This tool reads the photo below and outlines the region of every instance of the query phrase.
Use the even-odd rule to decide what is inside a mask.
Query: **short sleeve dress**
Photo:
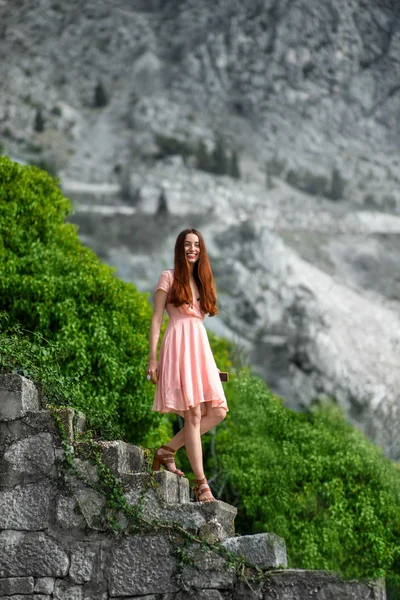
[[[156,387],[153,410],[164,413],[173,412],[183,416],[183,412],[193,407],[200,405],[202,414],[206,414],[207,406],[218,407],[228,410],[227,403],[217,367],[210,346],[203,320],[205,316],[201,311],[199,300],[193,297],[192,306],[186,305],[176,307],[171,303],[166,303],[166,308],[169,318],[169,322],[162,341],[159,360],[159,377]],[[165,270],[160,276],[155,291],[162,289],[168,294],[172,285],[174,274],[174,270]]]

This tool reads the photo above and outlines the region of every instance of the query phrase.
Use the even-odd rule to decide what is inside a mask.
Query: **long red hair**
[[[218,313],[216,293],[214,279],[207,252],[204,240],[200,232],[194,229],[186,229],[179,234],[175,243],[174,260],[174,279],[168,301],[177,306],[181,306],[184,304],[192,304],[193,300],[190,284],[190,273],[189,264],[186,258],[185,245],[185,239],[188,234],[196,234],[199,240],[200,252],[199,260],[194,265],[193,275],[199,289],[200,301],[200,307],[203,312],[213,316]]]

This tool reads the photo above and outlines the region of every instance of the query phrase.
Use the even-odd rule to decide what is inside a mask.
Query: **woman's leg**
[[[201,409],[199,405],[184,412],[184,418],[185,422],[184,431],[184,442],[192,470],[197,480],[198,479],[203,479],[204,475],[202,449],[200,429],[201,417]]]
[[[200,434],[201,436],[220,423],[224,419],[226,415],[226,411],[224,408],[216,407],[207,408],[207,414],[201,417],[200,426]],[[185,441],[186,417],[185,420],[185,424],[183,428],[166,444],[175,450],[177,450],[185,445]]]

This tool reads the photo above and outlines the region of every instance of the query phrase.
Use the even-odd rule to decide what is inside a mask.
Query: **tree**
[[[207,149],[207,147],[204,141],[200,140],[197,145],[196,156],[197,168],[206,171],[211,171],[211,158]]]
[[[100,80],[96,85],[94,93],[94,107],[98,108],[102,108],[108,104],[108,97],[104,88],[103,84]]]
[[[225,143],[222,136],[217,136],[214,149],[212,155],[212,172],[216,174],[223,175],[228,172],[228,162],[226,154]]]
[[[232,177],[236,179],[240,179],[241,175],[240,170],[238,153],[237,153],[236,149],[234,149],[231,154],[230,161],[229,173]]]
[[[39,133],[43,132],[45,127],[45,121],[40,107],[36,111],[34,123],[34,130]]]
[[[166,194],[164,189],[162,189],[159,196],[156,216],[158,217],[165,218],[168,214],[168,210],[167,199]]]

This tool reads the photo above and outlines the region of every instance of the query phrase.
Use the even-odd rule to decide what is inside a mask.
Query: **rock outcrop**
[[[37,390],[30,381],[18,375],[2,376],[0,381],[0,598],[12,600],[98,600],[140,598],[148,600],[182,600],[189,598],[217,600],[251,598],[262,600],[293,598],[307,600],[311,597],[338,600],[342,598],[385,600],[385,591],[381,582],[347,582],[328,572],[286,569],[286,548],[283,540],[274,534],[234,537],[235,508],[220,501],[204,504],[190,502],[188,480],[166,472],[153,475],[148,471],[143,450],[120,441],[103,442],[81,441],[85,423],[84,415],[67,408],[56,411],[57,419],[46,408],[41,408]],[[118,513],[113,522],[108,519],[117,492],[108,490],[101,473],[114,475],[123,492],[129,511]],[[239,557],[246,567],[246,577],[240,578],[232,560]],[[87,458],[94,449],[100,458],[97,462]],[[69,456],[69,468],[65,466],[65,455]]]

